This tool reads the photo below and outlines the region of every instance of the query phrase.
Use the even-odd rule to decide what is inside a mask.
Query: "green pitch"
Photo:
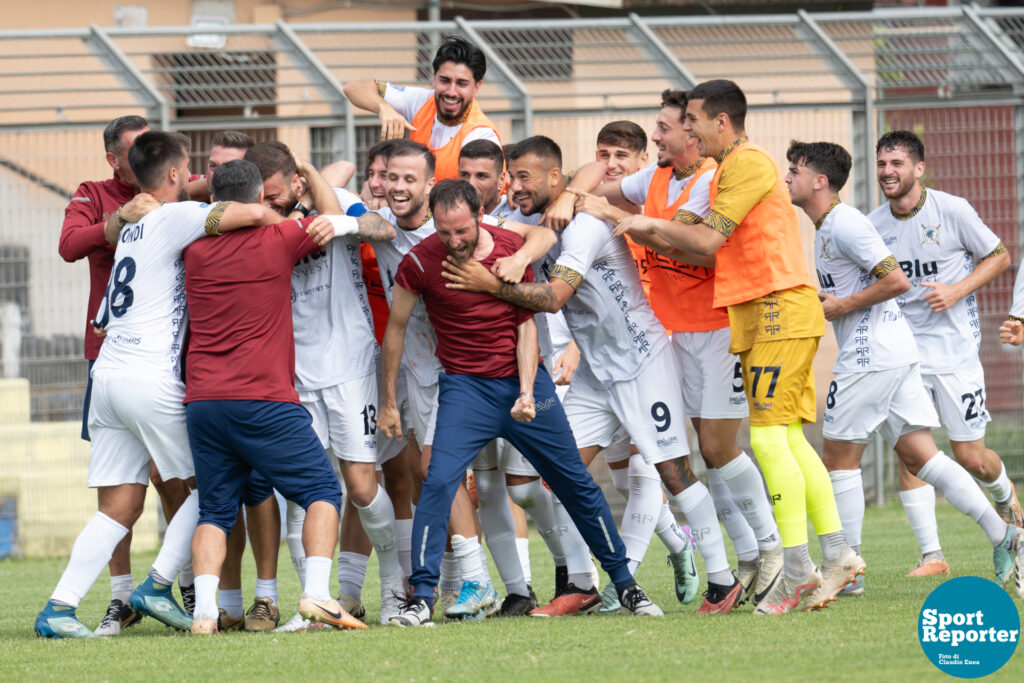
[[[937,680],[945,677],[924,658],[916,637],[917,616],[926,595],[945,578],[903,579],[918,557],[916,546],[898,502],[866,511],[864,555],[868,563],[866,596],[842,599],[823,612],[781,617],[753,617],[749,604],[724,617],[697,617],[695,604],[683,607],[676,602],[663,546],[655,539],[637,578],[666,614],[661,620],[600,615],[546,621],[526,618],[468,623],[439,624],[433,629],[405,630],[374,625],[365,632],[318,631],[293,634],[229,634],[203,639],[177,634],[149,619],[117,639],[88,641],[44,641],[33,635],[32,624],[61,573],[65,559],[0,561],[0,680],[50,679],[119,680],[177,680],[200,677],[210,680],[323,678],[373,680],[712,680],[717,682],[771,680]],[[991,551],[978,527],[941,501],[938,510],[942,542],[955,575],[992,576]],[[535,590],[544,601],[553,591],[553,566],[541,541],[534,537],[531,547]],[[280,576],[282,622],[292,616],[300,590],[285,547],[281,547]],[[77,614],[90,627],[97,625],[109,600],[109,585],[105,571]],[[1024,681],[1024,652],[1022,648],[992,680]],[[363,595],[369,615],[376,616],[378,604],[375,562],[371,562]],[[140,581],[153,556],[133,557],[135,577]],[[255,581],[251,558],[247,558],[245,589],[248,604]]]

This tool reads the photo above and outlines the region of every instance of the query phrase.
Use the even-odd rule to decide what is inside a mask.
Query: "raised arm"
[[[344,86],[343,91],[353,105],[362,109],[378,114],[381,124],[381,140],[403,138],[406,130],[412,131],[416,129],[385,100],[378,88],[378,82],[372,79],[366,79],[355,81],[350,81]]]
[[[876,278],[875,282],[864,289],[847,297],[839,298],[823,292],[819,292],[826,319],[831,321],[853,311],[860,310],[902,294],[910,289],[910,284],[895,258],[891,255],[874,267],[871,272]]]
[[[355,165],[349,161],[339,160],[320,169],[320,174],[332,187],[341,188],[346,187],[349,182],[355,173],[356,169]]]
[[[511,411],[513,418],[521,422],[530,422],[536,414],[533,392],[539,361],[539,350],[536,324],[532,316],[519,324],[516,354],[518,373],[520,381],[520,393]]]
[[[403,354],[406,329],[418,296],[412,292],[396,284],[394,288],[389,317],[383,339],[380,405],[377,420],[377,425],[382,434],[389,438],[399,438],[402,432],[399,412],[397,406],[397,380],[400,362]]]
[[[658,253],[678,262],[702,267],[713,268],[716,262],[715,256],[698,253],[684,250],[674,246],[669,236],[674,235],[680,226],[693,226],[693,224],[686,223],[675,220],[667,220],[645,216],[640,214],[620,219],[616,226],[615,235],[628,234],[635,242],[649,247]]]

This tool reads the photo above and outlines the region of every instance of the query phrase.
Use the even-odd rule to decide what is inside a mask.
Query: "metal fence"
[[[490,67],[479,99],[507,142],[540,132],[560,142],[568,167],[590,160],[597,131],[608,120],[628,118],[651,130],[664,88],[687,88],[707,78],[731,78],[746,91],[750,105],[747,130],[781,162],[790,139],[828,139],[850,148],[855,167],[844,197],[865,211],[878,204],[873,168],[877,134],[899,126],[920,132],[928,149],[928,183],[967,198],[1020,262],[1024,167],[1024,10],[965,7],[843,13],[641,18],[635,14],[611,19],[335,24],[283,23],[225,27],[204,35],[189,27],[169,27],[0,32],[0,376],[0,555],[6,521],[16,513],[25,553],[64,551],[95,502],[82,486],[88,449],[76,436],[86,375],[82,349],[88,282],[87,265],[61,263],[55,246],[68,197],[81,180],[108,178],[99,131],[111,118],[131,112],[146,115],[153,125],[191,134],[194,171],[204,169],[210,132],[229,128],[249,130],[260,139],[277,138],[318,163],[349,158],[363,171],[362,156],[378,135],[375,117],[353,108],[341,92],[345,81],[370,77],[405,84],[428,81],[434,45],[446,34],[462,34],[485,50]],[[1000,347],[994,332],[1010,305],[1016,266],[982,291],[983,359],[988,377],[988,406],[995,416],[988,443],[1004,456],[1013,478],[1024,479],[1024,439],[1020,431],[1024,378],[1020,354]],[[892,459],[866,462],[867,481],[881,484],[871,495],[879,499],[895,489]],[[835,353],[827,341],[815,367],[820,388],[826,384]],[[145,545],[148,532],[136,533],[136,544]]]

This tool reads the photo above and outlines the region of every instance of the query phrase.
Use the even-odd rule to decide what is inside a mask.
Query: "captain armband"
[[[1007,253],[1007,249],[1001,241],[995,248],[994,250],[982,258],[981,260],[983,260],[1006,253]]]
[[[226,210],[233,202],[229,201],[223,201],[215,204],[207,216],[204,227],[206,234],[210,236],[216,236],[221,234],[220,227],[221,221]]]
[[[552,269],[549,276],[549,280],[555,278],[563,280],[573,288],[573,290],[578,290],[583,281],[582,275],[568,267],[557,263]]]
[[[734,221],[715,211],[713,209],[702,222],[709,226],[712,229],[727,238],[731,236],[737,225]]]
[[[893,255],[889,255],[871,269],[871,274],[877,279],[881,279],[893,272],[900,269],[899,264]]]
[[[686,224],[695,225],[703,222],[703,218],[696,213],[683,209],[679,209],[672,219],[672,221]]]

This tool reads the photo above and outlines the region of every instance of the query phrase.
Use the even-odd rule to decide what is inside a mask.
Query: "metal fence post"
[[[170,121],[168,105],[156,87],[152,85],[100,27],[94,24],[90,26],[90,36],[84,42],[92,46],[125,84],[129,91],[146,93],[145,104],[148,110],[148,117],[159,121],[160,129],[169,131]]]

